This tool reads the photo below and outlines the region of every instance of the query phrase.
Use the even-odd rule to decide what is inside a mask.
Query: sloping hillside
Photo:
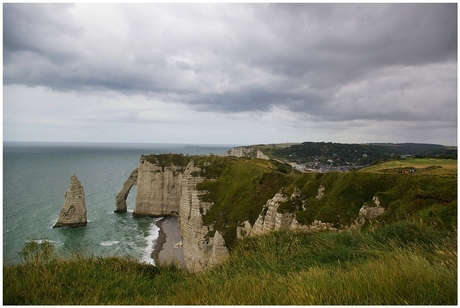
[[[315,163],[320,164],[325,164],[333,166],[356,167],[362,167],[380,161],[398,158],[402,155],[409,155],[413,157],[431,157],[457,159],[457,148],[434,144],[404,143],[398,144],[388,143],[352,144],[325,142],[304,142],[297,144],[276,144],[258,145],[248,146],[259,150],[273,159],[277,159],[288,162],[295,162],[299,164]]]
[[[226,157],[215,157],[208,167],[204,167],[204,173],[212,173],[213,177],[206,180],[198,185],[197,188],[208,192],[201,197],[214,204],[209,212],[204,215],[204,224],[211,224],[222,233],[227,243],[232,246],[236,239],[236,227],[248,220],[252,226],[264,207],[265,203],[278,192],[282,191],[287,196],[291,196],[296,189],[300,191],[299,196],[280,205],[278,213],[295,213],[298,223],[309,224],[316,220],[333,224],[334,228],[346,228],[357,219],[362,205],[373,205],[374,200],[379,200],[379,204],[386,212],[374,219],[380,223],[390,223],[396,221],[410,219],[422,220],[449,229],[457,224],[457,177],[418,174],[402,175],[397,173],[385,174],[358,172],[301,173],[284,164],[272,160]],[[324,192],[322,198],[317,198],[319,188]]]

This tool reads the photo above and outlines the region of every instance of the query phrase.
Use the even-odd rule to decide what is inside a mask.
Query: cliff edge
[[[175,154],[157,155],[141,156],[138,168],[134,170],[124,184],[116,199],[116,212],[126,211],[126,199],[132,186],[137,184],[137,193],[133,215],[157,217],[164,216],[179,216],[179,225],[182,237],[183,252],[187,270],[194,272],[203,270],[207,267],[218,263],[227,257],[229,253],[222,235],[211,227],[203,224],[203,215],[213,204],[201,201],[200,197],[204,193],[195,186],[207,178],[199,175],[203,170],[195,164],[191,157]],[[206,157],[201,157],[201,163],[208,166],[210,162],[206,161]]]
[[[187,156],[171,154],[142,156],[139,164],[136,184],[137,188],[135,215],[158,216],[179,216],[178,222],[183,239],[183,249],[186,266],[189,271],[200,271],[227,258],[230,250],[240,238],[278,230],[299,230],[311,232],[324,230],[340,232],[361,228],[374,228],[381,224],[402,219],[423,219],[423,222],[450,225],[456,224],[456,210],[457,199],[456,188],[457,178],[453,177],[363,173],[354,172],[302,173],[279,161],[235,156]],[[129,178],[122,191],[131,185]]]

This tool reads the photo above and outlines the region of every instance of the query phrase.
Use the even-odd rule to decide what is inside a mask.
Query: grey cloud
[[[282,55],[266,60],[264,64],[284,74],[299,77],[307,75],[310,83],[316,87],[329,87],[361,78],[379,67],[395,65],[420,65],[457,59],[457,12],[455,4],[436,5],[430,4],[366,4],[296,5],[278,6],[289,10],[286,14],[287,25],[296,24],[295,30],[287,27],[276,37],[280,40],[276,44],[287,46]],[[293,20],[289,19],[290,13]]]
[[[32,52],[48,59],[53,62],[61,64],[69,60],[79,59],[81,50],[76,49],[74,44],[81,30],[73,25],[71,21],[72,17],[67,10],[73,6],[68,4],[4,4],[3,29],[4,62],[9,63],[14,60],[12,57],[18,54]]]
[[[385,119],[395,117],[410,119],[420,118],[413,110],[400,108],[403,98],[391,102],[392,96],[384,97],[389,92],[400,89],[402,82],[390,88],[382,86],[368,87],[366,92],[357,92],[345,97],[339,95],[341,89],[370,78],[384,77],[386,67],[421,67],[438,63],[449,63],[456,68],[457,50],[457,4],[309,4],[151,5],[113,5],[119,16],[113,30],[106,30],[111,27],[92,28],[74,14],[79,6],[30,4],[4,4],[4,84],[40,85],[63,91],[115,90],[125,94],[134,93],[187,104],[198,110],[221,112],[266,111],[274,105],[281,105],[295,112],[301,112],[323,118],[340,120],[358,118]],[[373,102],[385,107],[369,108],[358,101],[371,94],[381,97]],[[457,91],[449,86],[447,96],[438,98],[447,106]],[[437,87],[433,81],[428,87]]]
[[[267,111],[274,105],[285,105],[296,111],[304,111],[310,108],[315,109],[321,103],[325,101],[323,97],[313,94],[306,94],[286,93],[278,92],[256,87],[243,87],[234,92],[214,93],[197,95],[187,102],[196,106],[197,109],[204,110],[210,109],[220,110],[224,112],[251,111]]]

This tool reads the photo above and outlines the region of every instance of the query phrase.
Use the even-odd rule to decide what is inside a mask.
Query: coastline
[[[180,267],[186,268],[182,247],[175,247],[175,243],[176,244],[182,241],[182,238],[178,224],[178,217],[164,217],[164,218],[156,222],[157,227],[159,227],[159,234],[155,244],[154,249],[151,255],[154,260],[156,265],[170,264],[174,263]]]
[[[163,220],[166,218],[162,218],[162,219],[156,222],[156,225],[159,229],[159,234],[155,244],[154,249],[151,254],[152,259],[154,259],[156,265],[157,264],[159,263],[159,253],[161,250],[166,240],[166,236],[164,231],[163,230],[162,226]]]

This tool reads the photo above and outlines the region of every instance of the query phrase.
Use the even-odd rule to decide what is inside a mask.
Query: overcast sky
[[[352,143],[383,142],[417,142],[457,145],[457,3],[443,4],[177,4],[3,4],[3,140],[35,141],[142,142],[245,144],[317,141]]]

